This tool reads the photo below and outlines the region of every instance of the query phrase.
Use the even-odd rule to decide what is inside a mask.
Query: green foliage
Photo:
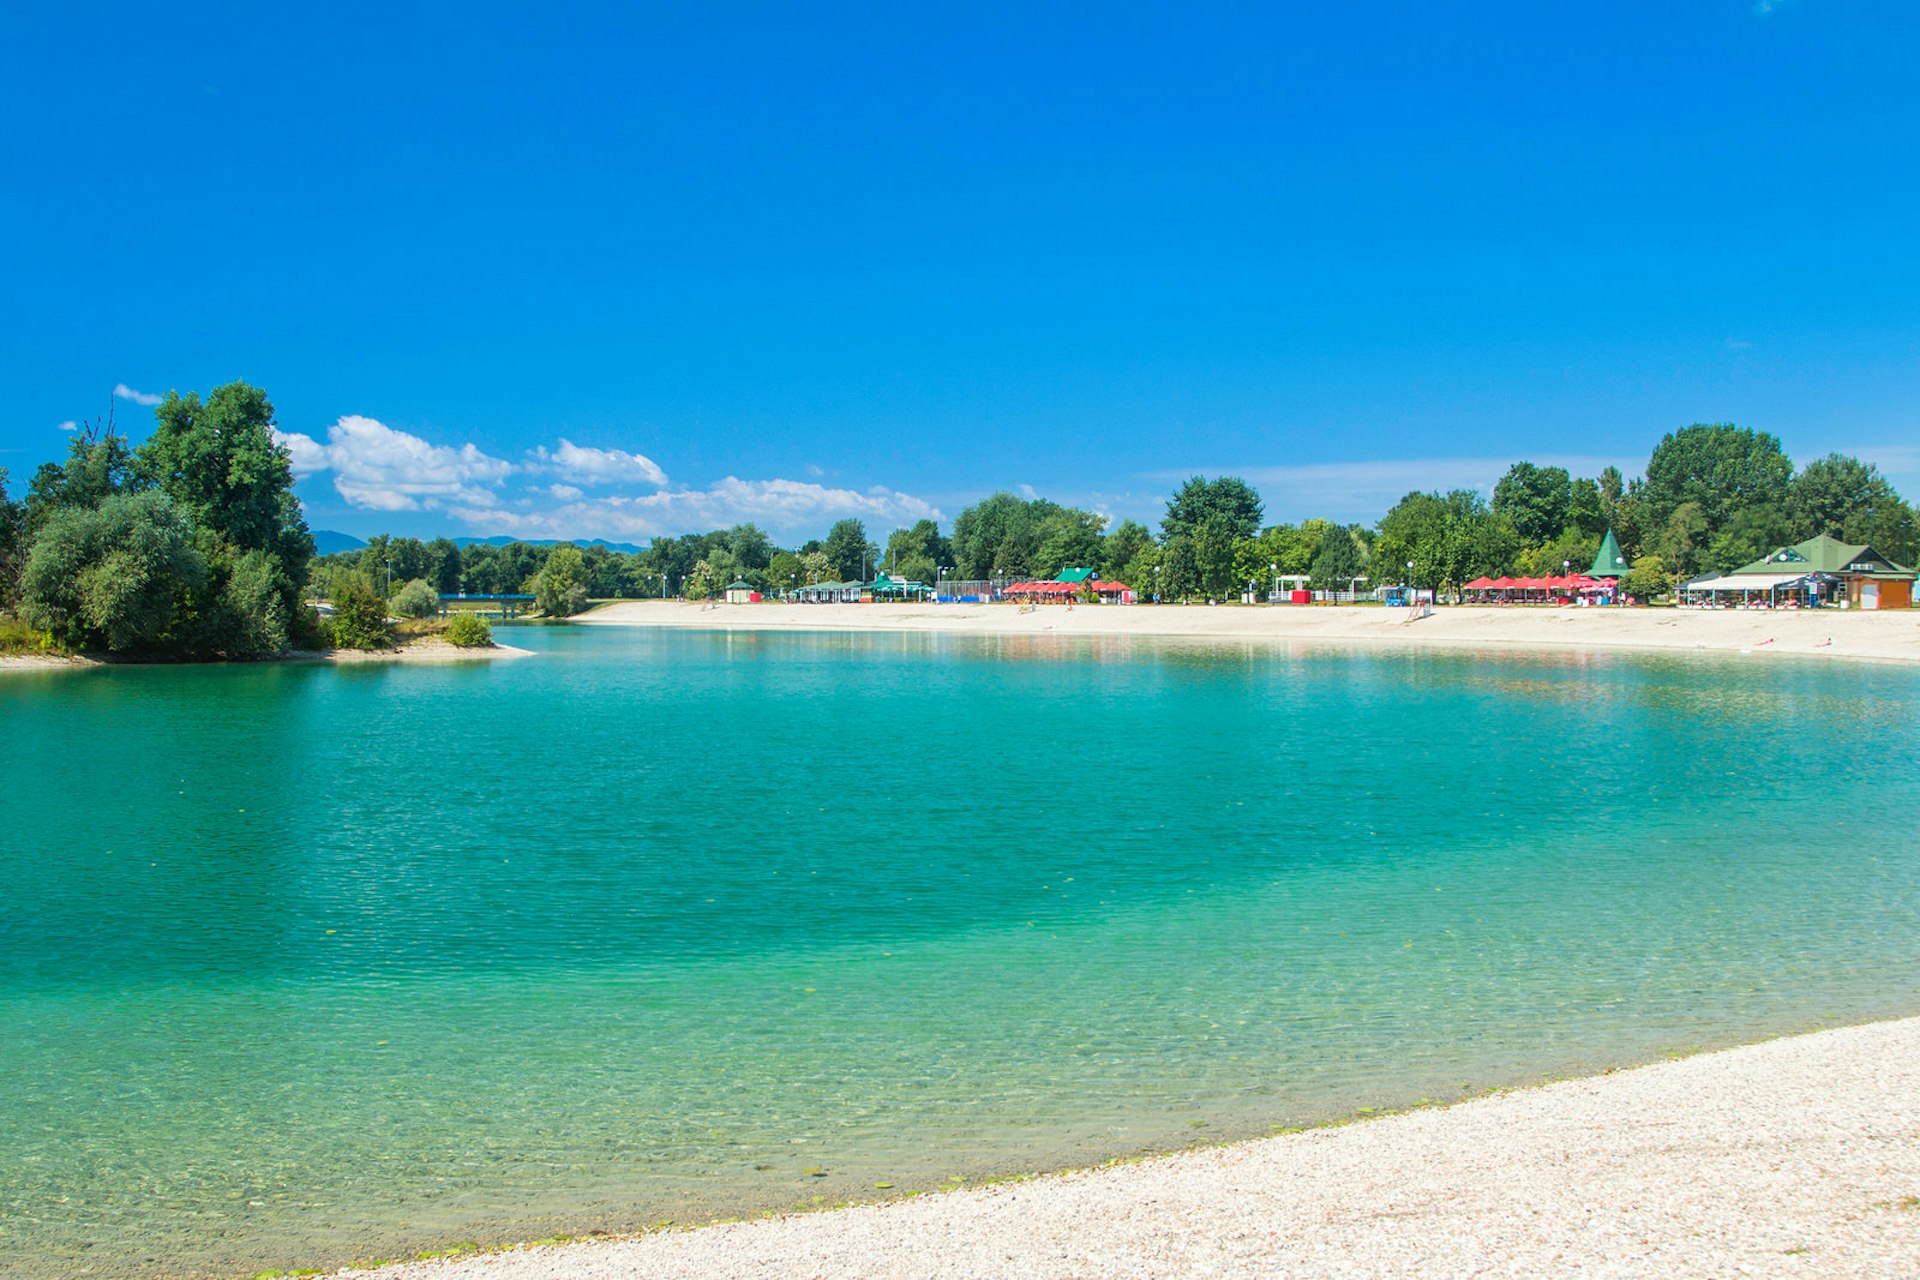
[[[836,522],[830,530],[823,549],[837,580],[866,580],[869,569],[876,557],[878,549],[869,542],[862,521],[849,518]]]
[[[1896,562],[1912,565],[1920,548],[1917,544],[1916,514],[1875,466],[1846,455],[1830,454],[1806,465],[1792,483],[1788,505],[1792,542],[1824,534],[1852,543],[1867,543]]]
[[[135,468],[142,481],[168,494],[202,535],[211,534],[240,553],[259,551],[275,558],[283,613],[289,614],[298,606],[297,585],[303,581],[314,549],[293,486],[288,451],[272,439],[273,410],[263,390],[235,381],[215,389],[203,405],[195,394],[170,393],[155,412],[155,429],[136,454]]]
[[[429,582],[420,577],[406,583],[392,598],[390,606],[392,614],[405,618],[428,618],[438,613],[440,605],[439,594]]]
[[[491,627],[485,619],[472,612],[456,612],[449,620],[443,634],[445,639],[454,646],[465,648],[483,648],[492,646]]]
[[[96,506],[63,506],[52,510],[34,541],[22,577],[22,599],[29,622],[52,633],[59,642],[75,649],[122,653],[155,648],[168,639],[183,596],[206,580],[206,568],[193,544],[186,516],[162,493],[115,493]]]
[[[1197,475],[1186,481],[1169,501],[1161,523],[1163,540],[1170,542],[1188,536],[1197,536],[1208,520],[1217,519],[1229,540],[1255,537],[1261,525],[1263,509],[1258,493],[1239,477],[1221,477],[1211,481]]]
[[[64,647],[60,645],[50,633],[16,617],[0,615],[0,655],[34,655],[65,652]]]
[[[1364,531],[1357,525],[1343,526],[1327,525],[1309,567],[1310,585],[1318,590],[1345,591],[1353,588],[1357,579],[1368,574],[1368,549]]]
[[[1151,535],[1145,526],[1133,520],[1123,520],[1105,536],[1098,564],[1104,576],[1124,580],[1123,575],[1127,567],[1152,541]]]
[[[682,593],[687,600],[707,600],[713,597],[723,581],[715,573],[712,564],[707,560],[703,559],[696,562],[683,584]]]
[[[1740,512],[1757,506],[1785,509],[1794,468],[1773,435],[1727,424],[1696,424],[1665,436],[1650,456],[1641,497],[1654,527],[1665,526],[1677,508],[1687,504],[1697,504],[1709,530],[1725,529]]]
[[[1519,552],[1519,536],[1507,518],[1491,511],[1478,494],[1470,490],[1455,490],[1443,497],[1436,493],[1410,493],[1381,520],[1371,563],[1378,568],[1372,575],[1376,586],[1404,581],[1421,588],[1456,587],[1479,576],[1501,572]]]
[[[335,611],[327,625],[328,637],[335,648],[358,650],[375,650],[393,647],[394,637],[392,626],[388,620],[384,601],[364,574],[350,571],[334,575],[330,599]]]
[[[571,616],[584,608],[587,600],[585,560],[579,548],[569,542],[553,547],[537,577],[535,591],[537,607],[542,613],[552,617]]]
[[[1525,576],[1556,576],[1568,571],[1577,574],[1586,572],[1590,568],[1599,549],[1600,536],[1585,533],[1569,525],[1554,537],[1541,545],[1525,548],[1517,558],[1518,571]],[[1492,576],[1502,572],[1501,568],[1483,570]]]
[[[820,582],[831,580],[833,569],[832,563],[823,551],[816,550],[805,552],[800,558],[803,568],[800,581],[802,585],[809,585]]]
[[[1561,467],[1539,467],[1523,460],[1513,465],[1494,487],[1491,510],[1510,522],[1524,545],[1531,547],[1542,545],[1556,538],[1568,525],[1573,489],[1569,473]]]
[[[134,456],[125,438],[108,430],[104,435],[91,428],[76,434],[70,442],[67,462],[41,464],[32,478],[25,501],[25,518],[28,535],[35,536],[57,509],[97,507],[111,495],[134,491],[141,487],[133,471]]]
[[[1064,568],[1099,567],[1107,550],[1102,534],[1106,519],[1096,514],[1040,498],[1025,499],[1000,491],[964,510],[955,522],[951,561],[962,579],[1054,577]]]
[[[1622,593],[1643,602],[1665,594],[1672,589],[1674,579],[1662,558],[1656,555],[1647,555],[1634,560],[1629,571],[1620,581],[1620,589]]]
[[[20,574],[23,568],[27,542],[26,514],[24,505],[11,499],[7,491],[8,473],[6,467],[0,467],[0,608],[10,608],[17,600]]]

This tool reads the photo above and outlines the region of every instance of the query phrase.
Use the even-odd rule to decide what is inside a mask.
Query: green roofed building
[[[1592,566],[1588,573],[1589,577],[1618,579],[1625,575],[1630,567],[1622,552],[1613,532],[1610,528],[1606,533]]]
[[[1726,579],[1780,577],[1795,575],[1829,575],[1844,582],[1847,600],[1853,607],[1871,609],[1902,608],[1911,606],[1915,572],[1878,553],[1870,544],[1848,544],[1825,534],[1776,550],[1768,556],[1732,571]]]
[[[1097,570],[1092,568],[1070,568],[1062,571],[1054,581],[1074,585],[1078,585],[1093,579],[1097,576]]]

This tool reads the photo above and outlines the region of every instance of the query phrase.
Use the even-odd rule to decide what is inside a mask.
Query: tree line
[[[1696,424],[1663,436],[1639,478],[1609,466],[1590,478],[1526,461],[1514,463],[1486,496],[1475,490],[1411,491],[1371,526],[1320,519],[1267,525],[1259,492],[1242,478],[1193,476],[1170,496],[1156,530],[1048,500],[998,492],[960,511],[949,533],[927,518],[873,541],[858,518],[836,521],[822,538],[783,548],[754,524],[661,538],[635,554],[596,545],[472,544],[379,535],[357,550],[316,558],[292,485],[287,452],[271,440],[272,409],[262,391],[234,382],[207,397],[171,395],[157,408],[154,433],[136,449],[109,427],[77,432],[65,461],[40,466],[21,501],[11,500],[0,469],[0,605],[74,649],[246,658],[311,644],[375,642],[389,614],[427,615],[443,594],[531,594],[546,615],[570,616],[595,598],[712,597],[739,580],[769,595],[824,581],[869,581],[880,572],[915,581],[1050,578],[1067,568],[1090,568],[1152,600],[1224,599],[1279,575],[1304,576],[1319,590],[1402,583],[1446,591],[1481,576],[1546,576],[1589,566],[1610,529],[1632,565],[1626,591],[1650,599],[1689,575],[1735,568],[1787,543],[1826,533],[1911,564],[1920,545],[1915,512],[1874,465],[1833,453],[1796,469],[1773,435],[1727,424]],[[328,598],[337,611],[323,624],[303,600]]]
[[[877,544],[858,519],[840,520],[822,538],[784,549],[753,524],[657,540],[639,553],[623,554],[602,546],[456,545],[450,540],[374,539],[367,547],[318,562],[322,578],[331,568],[426,581],[445,592],[536,594],[544,613],[575,613],[589,598],[710,597],[739,580],[769,595],[822,581],[870,580],[880,571],[915,581],[1050,578],[1067,568],[1092,568],[1148,599],[1220,599],[1282,575],[1307,578],[1318,590],[1396,583],[1446,590],[1483,576],[1547,576],[1589,568],[1610,529],[1633,566],[1626,589],[1644,599],[1662,594],[1679,578],[1739,567],[1784,544],[1825,532],[1910,563],[1920,545],[1914,512],[1875,466],[1844,455],[1827,455],[1796,471],[1775,436],[1727,424],[1698,424],[1667,434],[1651,453],[1644,476],[1628,479],[1612,466],[1589,478],[1523,460],[1512,465],[1487,496],[1470,489],[1410,492],[1371,526],[1320,519],[1268,526],[1258,490],[1239,477],[1192,477],[1170,497],[1157,529],[1046,500],[998,492],[959,512],[948,535],[932,519],[895,529]]]

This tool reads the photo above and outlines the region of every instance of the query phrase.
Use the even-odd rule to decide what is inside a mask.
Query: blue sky
[[[1799,462],[1839,449],[1877,462],[1910,498],[1920,498],[1919,15],[1908,5],[1823,0],[1607,5],[649,5],[7,6],[0,19],[1,380],[11,393],[0,449],[15,486],[109,404],[137,437],[153,394],[247,379],[271,394],[316,529],[636,539],[751,520],[795,540],[856,514],[876,533],[1008,487],[1149,521],[1186,474],[1241,473],[1266,495],[1270,519],[1373,519],[1409,488],[1490,485],[1514,459],[1636,471],[1663,432],[1701,420],[1772,430]]]

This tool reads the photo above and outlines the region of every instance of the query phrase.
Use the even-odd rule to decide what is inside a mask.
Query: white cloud
[[[862,491],[784,479],[744,480],[730,476],[706,489],[669,490],[639,495],[614,495],[573,502],[545,511],[513,511],[496,501],[451,507],[451,513],[475,532],[516,534],[532,537],[588,538],[592,537],[647,538],[720,528],[743,522],[756,522],[775,536],[821,536],[833,521],[850,517],[886,525],[910,523],[923,518],[944,519],[938,507],[912,495],[878,486]],[[885,532],[870,526],[870,536]]]
[[[302,478],[324,471],[334,472],[334,488],[352,505],[380,511],[398,511],[491,501],[492,492],[514,469],[511,463],[489,456],[470,443],[456,448],[440,446],[361,415],[342,416],[330,429],[324,445],[303,434],[276,432],[274,437],[289,450],[295,474]]]
[[[666,474],[656,463],[643,455],[623,451],[579,446],[562,437],[557,448],[549,451],[544,445],[530,451],[528,469],[554,472],[564,480],[595,486],[628,483],[641,483],[663,487],[669,482]]]
[[[571,485],[561,484],[554,484],[546,487],[544,491],[556,498],[566,502],[578,501],[585,496],[583,490]]]
[[[67,420],[58,423],[58,429],[64,432],[74,432],[78,430],[78,423],[74,420]]]
[[[144,407],[152,407],[162,403],[164,396],[157,394],[138,391],[123,383],[117,383],[112,395]]]

